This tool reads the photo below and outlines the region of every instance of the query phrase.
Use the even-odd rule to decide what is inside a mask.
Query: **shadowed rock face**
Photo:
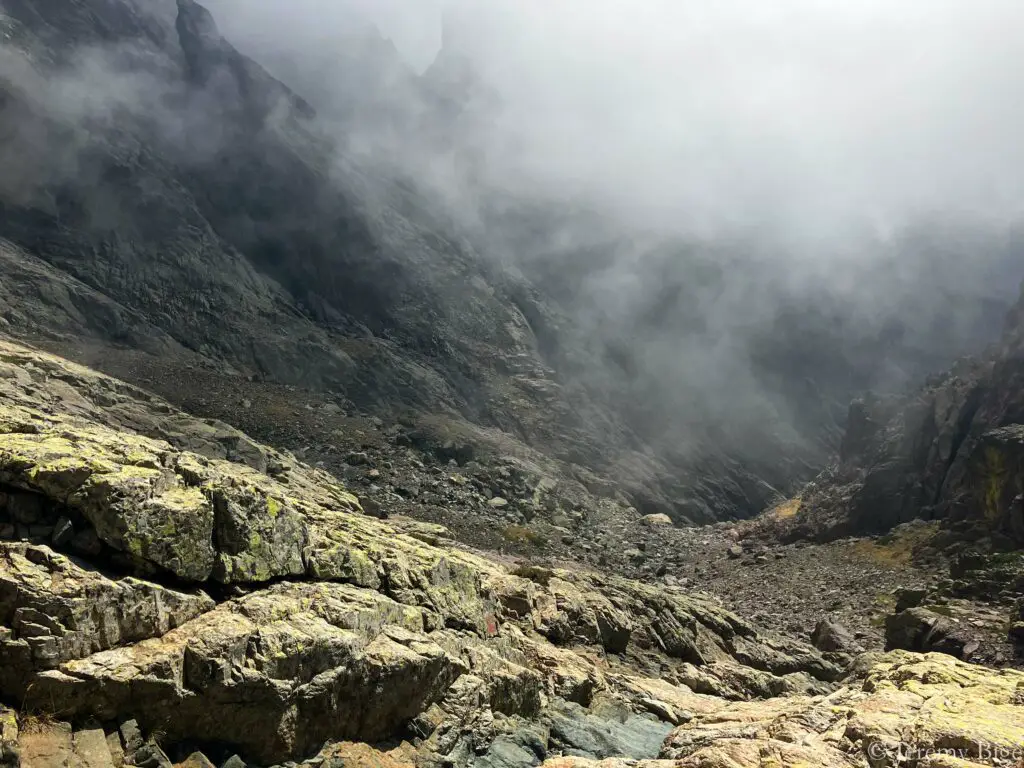
[[[317,135],[310,106],[221,38],[209,13],[195,2],[140,4],[121,2],[71,5],[6,3],[0,8],[13,33],[3,52],[19,65],[3,86],[3,127],[15,138],[3,148],[13,170],[0,197],[5,219],[1,238],[139,314],[184,347],[284,381],[343,387],[365,403],[464,404],[479,397],[483,376],[470,373],[465,347],[480,344],[496,358],[529,350],[506,329],[517,324],[516,316],[488,286],[479,261],[464,244],[437,236],[429,229],[429,207],[398,189],[360,176],[360,170],[346,167],[327,139]],[[25,315],[12,307],[10,323],[40,330],[72,332],[76,329]],[[141,318],[122,318],[126,327],[91,328],[101,339],[143,333]],[[89,90],[92,100],[67,108],[60,88]],[[375,365],[357,367],[345,348],[362,347]],[[457,293],[466,299],[456,308],[447,299]],[[473,360],[485,369],[489,360],[476,354]],[[424,366],[427,355],[440,359]]]
[[[924,388],[901,397],[869,397],[852,403],[839,466],[818,478],[802,494],[799,514],[783,526],[786,536],[808,536],[826,539],[857,533],[882,532],[916,518],[946,520],[964,543],[984,539],[1000,550],[1024,547],[1024,475],[1020,456],[1024,442],[1024,324],[1020,321],[1024,298],[1010,314],[1002,340],[977,359],[963,359],[947,372],[932,377]]]

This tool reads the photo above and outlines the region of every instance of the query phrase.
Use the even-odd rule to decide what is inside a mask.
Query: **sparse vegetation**
[[[916,551],[938,533],[939,529],[938,523],[919,523],[914,525],[902,527],[893,532],[875,540],[864,540],[857,542],[854,546],[856,553],[862,557],[883,566],[898,567],[909,565],[913,560]]]
[[[802,498],[798,496],[787,500],[769,510],[769,514],[774,516],[779,519],[790,519],[795,517],[799,512],[802,505]]]

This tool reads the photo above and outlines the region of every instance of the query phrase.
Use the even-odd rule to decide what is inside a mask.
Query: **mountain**
[[[761,232],[742,233],[728,242],[653,233],[618,224],[588,204],[534,198],[495,186],[480,126],[500,121],[500,96],[482,82],[453,34],[434,62],[421,76],[409,71],[391,44],[373,30],[355,29],[335,57],[299,60],[272,49],[260,64],[225,41],[209,11],[190,0],[80,0],[68,3],[3,0],[0,84],[0,240],[2,316],[9,332],[131,379],[144,368],[162,367],[151,385],[181,404],[217,410],[187,393],[195,368],[329,394],[350,411],[414,423],[443,419],[461,435],[496,429],[492,450],[542,453],[565,475],[642,510],[693,523],[751,516],[815,475],[837,449],[847,400],[870,386],[898,390],[990,337],[1021,247],[1016,232],[928,229],[949,251],[937,262],[927,236],[887,245],[892,254],[842,278],[882,297],[867,307],[836,284],[779,271]],[[964,274],[959,265],[973,252],[995,267]],[[323,88],[325,70],[336,71],[338,84]],[[391,151],[401,144],[414,161]]]
[[[1024,296],[1007,317],[1003,338],[976,358],[964,358],[946,372],[932,376],[922,388],[895,397],[866,396],[851,405],[839,463],[807,488],[789,534],[825,539],[864,532],[881,533],[914,519],[941,520],[953,529],[958,544],[984,541],[998,550],[1019,549],[1024,543],[1024,508],[1020,504],[1024,489],[1020,461],[1024,404],[1020,394],[1024,373]]]
[[[525,186],[501,174],[515,150],[496,91],[450,25],[435,63],[418,75],[375,29],[346,29],[342,48],[299,58],[286,46],[235,46],[195,0],[0,0],[0,768],[153,767],[595,768],[786,765],[1002,765],[1021,759],[1024,628],[1024,297],[1018,298],[1024,240],[1019,226],[941,214],[811,247],[752,224],[721,235],[643,225],[587,196]]]

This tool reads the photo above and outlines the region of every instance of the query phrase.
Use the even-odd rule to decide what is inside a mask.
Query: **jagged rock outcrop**
[[[309,756],[330,740],[378,741],[396,736],[414,722],[439,755],[451,754],[471,732],[478,752],[509,729],[481,720],[487,715],[525,723],[540,717],[581,741],[595,701],[609,699],[636,716],[674,721],[717,696],[726,699],[824,692],[842,673],[809,647],[766,636],[704,597],[594,573],[539,568],[512,570],[443,542],[443,530],[408,521],[386,522],[363,514],[358,501],[329,476],[221,425],[193,419],[141,391],[42,353],[0,341],[0,696],[33,711],[76,722],[117,723],[132,719],[171,742],[223,743],[265,763]]]
[[[967,629],[960,627],[952,620],[925,608],[915,607],[894,614],[886,618],[886,648],[911,650],[925,652],[942,652],[967,660],[978,647],[978,642],[974,640]]]
[[[765,530],[790,539],[802,537],[829,539],[851,534],[883,532],[915,518],[946,520],[963,543],[985,539],[999,550],[1024,546],[1024,507],[1021,503],[1024,481],[1021,466],[1021,447],[1024,443],[1024,400],[1021,395],[1024,378],[1024,324],[1020,321],[1024,297],[1009,318],[1003,339],[979,359],[959,361],[949,372],[935,377],[920,391],[896,398],[869,397],[852,403],[840,464],[820,476],[801,493],[797,515],[783,521],[765,520]]]

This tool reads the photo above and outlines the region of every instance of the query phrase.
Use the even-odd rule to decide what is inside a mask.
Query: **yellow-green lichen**
[[[999,449],[993,446],[985,448],[984,457],[984,497],[983,510],[986,520],[993,523],[1001,517],[1000,504],[1004,489],[1007,473],[1005,461],[1003,456]]]
[[[272,496],[267,496],[267,512],[271,519],[276,519],[282,510],[282,503]]]

